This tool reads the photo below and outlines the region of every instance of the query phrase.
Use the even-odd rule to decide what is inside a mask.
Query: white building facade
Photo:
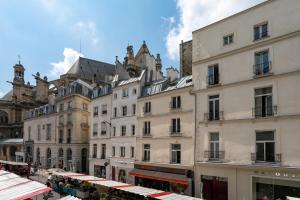
[[[196,165],[195,184],[196,196],[211,200],[287,199],[287,196],[300,198],[300,164],[298,155],[300,151],[298,143],[300,139],[299,131],[300,113],[300,91],[297,87],[300,83],[300,2],[296,0],[275,0],[265,2],[254,7],[193,32],[193,64],[194,92],[196,96],[196,126],[197,130],[196,147]]]

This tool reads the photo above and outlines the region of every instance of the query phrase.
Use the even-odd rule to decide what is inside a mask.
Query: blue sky
[[[181,39],[186,40],[191,39],[191,31],[263,1],[261,0],[145,0],[87,0],[83,1],[75,0],[1,0],[0,5],[0,81],[0,96],[9,91],[11,86],[6,82],[13,79],[13,65],[18,62],[18,55],[21,55],[21,63],[26,67],[25,79],[34,84],[33,74],[39,71],[42,76],[46,75],[51,79],[57,78],[59,74],[67,70],[72,62],[79,55],[81,39],[81,53],[86,57],[112,63],[117,55],[122,61],[128,43],[133,45],[136,52],[145,39],[152,54],[161,53],[164,68],[171,66],[179,67],[178,54],[178,44]]]

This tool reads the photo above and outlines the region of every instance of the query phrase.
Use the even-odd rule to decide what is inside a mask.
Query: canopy
[[[86,181],[93,184],[103,186],[120,190],[128,192],[133,194],[137,194],[145,197],[149,197],[157,199],[168,200],[174,200],[172,199],[181,200],[200,200],[199,198],[191,197],[163,191],[150,188],[140,187],[142,186],[137,186],[126,183],[119,182],[115,181],[82,174],[70,172],[56,172],[52,174],[56,175],[66,177],[83,181]]]
[[[28,164],[23,162],[19,162],[9,161],[0,160],[0,163],[3,164],[15,165],[24,166],[28,166]]]
[[[51,191],[52,189],[41,183],[24,178],[21,177],[9,172],[2,170],[0,170],[0,199],[15,200],[22,200],[34,197],[35,196]]]

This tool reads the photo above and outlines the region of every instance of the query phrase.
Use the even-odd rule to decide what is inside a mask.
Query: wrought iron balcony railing
[[[256,163],[263,162],[278,163],[280,163],[282,159],[282,154],[278,153],[280,154],[268,155],[268,158],[264,158],[260,159],[259,157],[263,157],[265,156],[260,156],[256,154],[258,153],[251,153],[251,161]]]
[[[270,74],[272,68],[271,61],[266,62],[260,63],[253,65],[253,72],[255,76],[261,76],[265,75]]]
[[[225,157],[225,151],[204,151],[204,158],[211,160],[223,160]]]
[[[253,117],[257,118],[262,117],[268,117],[272,116],[277,115],[277,107],[276,105],[274,106],[267,106],[261,107],[263,106],[257,106],[252,109],[252,113]]]
[[[204,120],[206,121],[210,121],[223,120],[223,111],[218,111],[220,112],[214,112],[204,113]]]

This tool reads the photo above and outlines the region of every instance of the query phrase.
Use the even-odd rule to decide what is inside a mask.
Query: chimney
[[[178,70],[172,67],[170,67],[166,69],[167,73],[167,78],[169,78],[171,82],[179,78],[179,74]]]

